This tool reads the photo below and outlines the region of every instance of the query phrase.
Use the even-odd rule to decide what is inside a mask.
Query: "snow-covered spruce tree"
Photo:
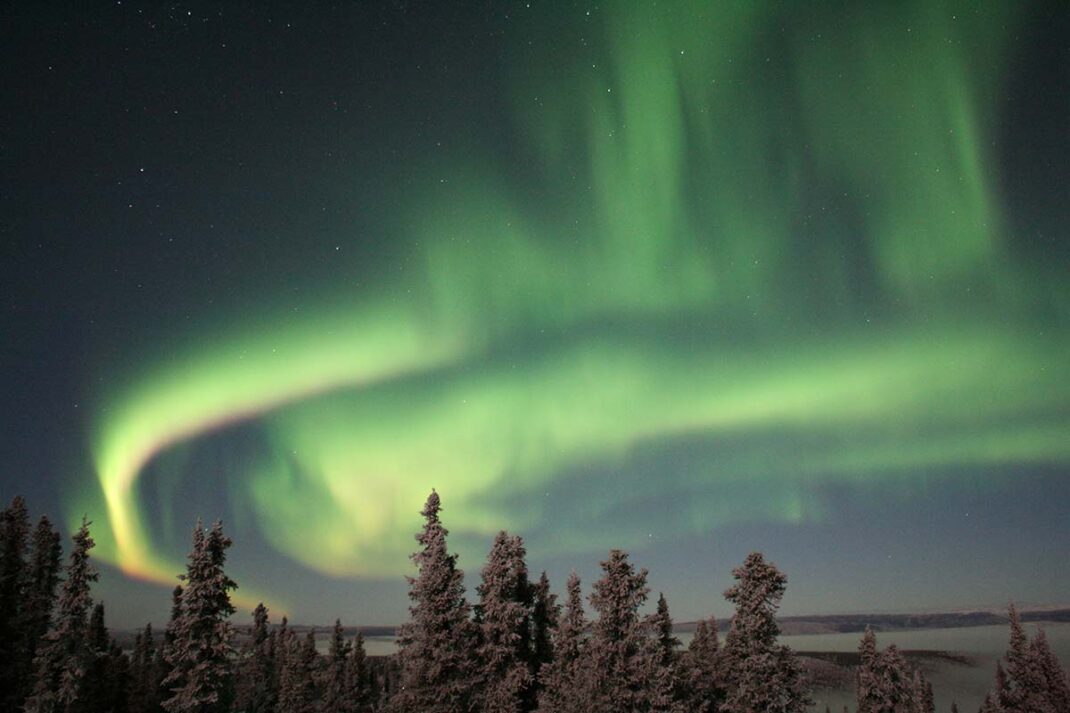
[[[676,651],[680,645],[680,641],[673,633],[673,624],[667,601],[663,593],[659,593],[656,612],[650,618],[648,622],[655,638],[656,646],[656,654],[659,662],[666,666],[671,665],[676,655]]]
[[[552,592],[547,574],[543,571],[533,589],[532,620],[532,656],[537,678],[540,668],[549,663],[553,657],[553,632],[557,628],[561,610],[557,602],[557,595]]]
[[[31,537],[31,553],[23,595],[22,614],[20,624],[21,652],[13,663],[17,667],[16,676],[21,688],[13,693],[20,706],[30,692],[33,681],[33,664],[40,642],[51,626],[60,574],[62,553],[61,537],[46,516],[41,516]],[[8,699],[0,696],[4,703]],[[5,709],[1,701],[0,709]]]
[[[673,624],[667,601],[663,593],[659,593],[656,612],[647,618],[646,625],[649,632],[647,643],[648,653],[645,660],[646,674],[650,696],[650,709],[659,711],[686,710],[683,698],[683,687],[677,684],[677,651],[681,643],[673,633]]]
[[[859,647],[860,661],[856,674],[857,713],[934,713],[932,688],[919,671],[911,669],[896,646],[892,645],[882,651],[878,649],[875,634],[868,626]]]
[[[446,541],[448,532],[440,521],[441,503],[437,493],[433,490],[421,512],[426,523],[416,539],[421,548],[411,557],[418,570],[417,577],[409,577],[410,620],[399,629],[398,656],[400,667],[400,686],[391,699],[392,710],[400,712],[419,711],[423,713],[466,713],[474,707],[475,653],[478,642],[477,629],[470,618],[470,606],[466,600],[462,572],[457,566],[457,556],[448,552]]]
[[[351,644],[345,640],[343,628],[340,619],[336,619],[332,632],[327,656],[324,665],[321,669],[321,678],[320,689],[322,693],[323,709],[327,711],[335,711],[339,713],[350,713],[353,709],[353,698],[349,689],[348,668]]]
[[[1011,603],[1009,610],[1011,632],[1009,645],[1004,657],[1005,667],[997,661],[996,686],[991,702],[1003,713],[1060,713],[1066,709],[1065,704],[1070,691],[1067,686],[1065,673],[1058,675],[1061,667],[1052,655],[1048,662],[1043,650],[1047,648],[1046,638],[1042,638],[1040,645],[1029,641],[1023,627],[1016,607]]]
[[[637,570],[628,560],[627,554],[620,550],[611,550],[608,560],[602,561],[603,577],[594,584],[590,601],[598,616],[593,625],[586,664],[590,681],[588,710],[599,713],[629,713],[641,711],[668,710],[669,702],[659,699],[656,682],[651,680],[653,647],[649,636],[647,622],[640,617],[639,610],[646,600],[649,592],[646,582],[647,570]]]
[[[477,709],[491,713],[522,713],[535,708],[531,633],[532,589],[528,579],[525,558],[526,552],[521,538],[501,531],[494,540],[477,589],[479,600],[475,607],[475,617],[480,630],[478,657]]]
[[[1005,682],[998,692],[998,704],[1007,713],[1043,713],[1045,701],[1041,700],[1043,696],[1029,650],[1029,643],[1016,608],[1013,602],[1009,607],[1009,616],[1011,632],[1009,646],[1004,657]]]
[[[587,670],[588,626],[584,612],[580,579],[574,570],[568,578],[566,587],[567,593],[563,614],[553,636],[553,659],[540,670],[539,713],[582,713],[587,710]]]
[[[911,689],[912,701],[912,713],[935,713],[934,695],[931,683],[925,679],[919,670],[916,667],[913,671],[913,676]]]
[[[896,645],[891,644],[878,654],[877,665],[881,682],[879,690],[884,698],[884,706],[873,710],[873,713],[916,713],[919,708],[919,703],[915,696],[916,690],[913,673]]]
[[[0,515],[0,663],[0,710],[15,710],[22,701],[26,688],[26,673],[23,657],[26,649],[21,624],[24,612],[24,592],[26,583],[28,542],[30,526],[27,508],[22,496],[16,496]]]
[[[1038,682],[1046,692],[1049,705],[1056,711],[1070,711],[1070,680],[1067,673],[1049,646],[1044,630],[1040,628],[1030,643],[1030,653]]]
[[[253,623],[248,641],[245,645],[235,688],[234,710],[241,713],[271,713],[275,710],[278,696],[273,647],[269,625],[268,609],[260,602],[253,612]]]
[[[1002,713],[1002,711],[995,699],[992,693],[987,693],[978,712],[981,713]]]
[[[700,620],[697,625],[686,655],[682,664],[683,672],[681,676],[688,710],[697,713],[716,713],[725,697],[725,689],[721,667],[718,627],[715,618],[711,616],[709,620]]]
[[[90,561],[89,552],[95,544],[89,533],[89,521],[83,518],[81,527],[73,537],[73,545],[69,558],[55,622],[39,646],[34,664],[35,676],[33,691],[25,706],[26,713],[73,713],[80,710],[79,701],[83,680],[88,670],[91,657],[87,639],[88,613],[92,604],[90,593],[91,584],[99,578]]]
[[[235,611],[230,599],[230,592],[238,586],[224,572],[226,553],[232,542],[224,533],[219,521],[208,531],[198,522],[193,535],[193,549],[190,555],[184,580],[179,617],[174,623],[173,640],[166,654],[170,670],[162,685],[170,694],[161,705],[168,713],[225,713],[231,704],[231,627],[228,619]]]
[[[349,653],[346,661],[345,672],[346,679],[345,688],[349,701],[349,707],[344,709],[353,713],[371,713],[377,709],[377,696],[373,686],[373,677],[369,665],[365,649],[363,635],[358,631],[349,649]]]
[[[751,713],[756,710],[765,713],[803,713],[811,702],[800,665],[790,648],[775,644],[779,630],[775,616],[786,587],[786,576],[765,560],[760,552],[749,554],[743,565],[732,571],[737,583],[725,592],[725,598],[735,605],[736,613],[725,641],[724,653],[727,694],[723,708],[724,713]]]
[[[858,713],[865,713],[874,710],[882,704],[879,688],[880,682],[877,671],[877,662],[878,652],[876,636],[872,629],[867,625],[859,646],[859,665],[855,671],[856,695],[856,709]]]
[[[273,632],[274,656],[274,664],[273,681],[276,692],[276,701],[281,700],[282,690],[282,678],[292,651],[296,649],[297,644],[295,632],[289,627],[288,618],[284,615],[277,631]]]
[[[319,693],[317,684],[319,659],[316,651],[314,631],[309,631],[306,636],[299,640],[290,636],[290,647],[280,681],[279,702],[279,710],[285,713],[316,713],[318,707]]]

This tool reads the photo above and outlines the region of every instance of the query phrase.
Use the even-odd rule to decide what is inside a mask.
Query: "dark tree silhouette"
[[[90,562],[89,552],[95,544],[89,533],[89,521],[84,518],[79,531],[74,535],[56,620],[38,648],[38,653],[34,663],[35,677],[33,692],[26,704],[26,713],[51,713],[59,711],[71,713],[78,710],[85,676],[89,668],[92,657],[87,638],[88,614],[91,606],[90,587],[99,577]]]
[[[165,684],[169,679],[172,669],[170,658],[175,655],[173,650],[175,645],[177,628],[182,615],[182,599],[183,589],[181,585],[176,585],[171,594],[171,608],[168,622],[164,628],[163,641],[157,652],[157,679],[158,683],[157,696],[159,703],[170,698],[173,692],[169,687],[176,684]]]
[[[269,625],[269,615],[264,603],[259,603],[253,612],[253,623],[239,668],[239,675],[235,690],[234,710],[246,713],[273,713],[276,708],[278,693],[278,686],[275,674],[274,647]]]
[[[87,640],[90,654],[89,667],[83,682],[79,708],[87,713],[104,713],[111,709],[113,686],[111,665],[110,636],[105,624],[105,610],[103,602],[95,602],[89,618]]]
[[[129,708],[132,713],[154,713],[159,710],[159,690],[160,680],[159,673],[160,667],[151,624],[146,624],[145,628],[137,634],[130,663],[130,681]]]
[[[366,654],[363,635],[358,631],[350,647],[345,669],[346,681],[346,690],[349,701],[348,708],[342,709],[354,713],[371,713],[376,709],[377,695],[374,689],[374,680]]]
[[[62,554],[61,537],[46,516],[41,516],[33,532],[31,556],[23,596],[21,619],[21,652],[14,662],[16,678],[19,682],[14,692],[14,699],[20,703],[29,695],[33,677],[33,664],[40,642],[51,626],[59,581]]]
[[[280,681],[279,709],[285,713],[316,713],[319,693],[316,683],[318,676],[318,656],[316,652],[314,632],[310,631],[300,642],[291,636],[290,647]]]
[[[340,713],[350,713],[353,707],[352,693],[349,689],[349,674],[348,670],[350,655],[351,644],[345,640],[343,628],[340,619],[336,619],[332,632],[326,661],[321,669],[321,682],[320,687],[323,694],[323,709]]]
[[[553,659],[553,644],[552,635],[558,624],[561,608],[557,603],[557,596],[551,590],[548,575],[543,571],[533,590],[532,633],[532,655],[536,672]]]
[[[25,685],[22,677],[25,673],[27,643],[24,639],[25,631],[21,626],[24,610],[24,591],[26,587],[28,542],[30,526],[26,504],[21,496],[16,496],[9,505],[0,515],[0,663],[0,710],[15,710],[25,696]]]

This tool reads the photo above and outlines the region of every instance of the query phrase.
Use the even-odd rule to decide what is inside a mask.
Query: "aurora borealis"
[[[63,463],[81,463],[59,489],[61,510],[71,522],[90,512],[101,557],[132,577],[168,585],[182,565],[187,507],[206,517],[231,517],[269,554],[322,581],[401,582],[420,504],[432,486],[442,493],[464,568],[474,571],[494,533],[503,527],[527,536],[532,556],[551,562],[590,558],[613,546],[657,552],[752,527],[786,528],[805,550],[809,529],[835,526],[842,496],[876,509],[1002,497],[1008,487],[1037,488],[1027,500],[1064,492],[1070,452],[1065,205],[1024,199],[1067,153],[1066,120],[1066,99],[1028,111],[1006,99],[1025,83],[1049,21],[1042,6],[917,1],[789,7],[774,3],[501,3],[485,13],[410,7],[349,11],[350,38],[314,12],[242,16],[196,8],[153,21],[157,38],[133,45],[144,58],[190,59],[195,77],[212,78],[210,100],[175,68],[134,71],[104,97],[144,93],[145,115],[126,128],[142,139],[123,151],[136,220],[103,211],[96,229],[117,245],[89,262],[102,282],[127,245],[161,240],[161,247],[132,247],[131,271],[147,270],[148,300],[114,284],[79,347],[79,437],[67,436]],[[1031,116],[1036,155],[1051,158],[1047,172],[1024,180],[1008,148],[1015,116]],[[256,567],[240,582],[246,599],[259,595],[313,618],[285,583]],[[163,127],[173,116],[146,107],[185,97],[195,106],[193,124]],[[278,69],[303,47],[320,56],[288,74]],[[187,204],[213,207],[218,221],[180,215]],[[234,31],[237,61],[210,53]],[[1066,523],[1036,537],[1067,544]],[[146,20],[128,17],[116,32],[136,33]],[[1039,590],[1041,597],[1067,584],[1065,573]],[[897,605],[889,594],[853,608]],[[260,50],[249,20],[272,38]],[[208,169],[181,168],[189,152]],[[396,605],[371,605],[385,620]],[[183,185],[197,198],[171,199]]]

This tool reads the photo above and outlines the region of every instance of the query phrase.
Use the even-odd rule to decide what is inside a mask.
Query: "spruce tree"
[[[935,713],[935,708],[934,697],[931,683],[924,678],[919,669],[915,668],[913,671],[913,679],[911,689],[911,703],[912,713]]]
[[[416,539],[421,548],[411,557],[418,570],[417,577],[409,577],[410,620],[400,628],[398,639],[398,655],[400,666],[400,688],[391,700],[396,711],[419,711],[423,713],[467,713],[474,705],[475,648],[478,642],[476,629],[470,619],[470,607],[465,597],[462,571],[456,565],[457,556],[448,552],[446,541],[448,532],[440,520],[441,504],[438,494],[433,490],[421,512],[426,523]]]
[[[365,650],[363,635],[358,631],[349,649],[349,653],[346,663],[346,691],[350,700],[349,707],[344,709],[353,713],[371,713],[377,709],[377,696],[373,686],[374,681]]]
[[[15,660],[16,674],[20,686],[13,696],[20,704],[29,695],[33,681],[33,664],[40,642],[51,626],[60,575],[62,552],[61,537],[46,516],[41,516],[32,535],[32,550],[23,593],[23,602],[20,626],[21,652]],[[0,700],[10,700],[0,695]]]
[[[1013,602],[1009,608],[1009,620],[1011,631],[1009,646],[1004,657],[1006,664],[1004,668],[1006,676],[1004,684],[999,692],[998,703],[1007,713],[1039,713],[1043,710],[1039,683],[1036,679],[1035,672],[1029,650],[1029,643],[1016,608]]]
[[[297,647],[296,636],[293,630],[289,627],[288,618],[283,616],[280,626],[274,634],[272,641],[274,645],[274,664],[273,681],[274,689],[277,693],[276,701],[281,700],[282,690],[282,680],[291,652]]]
[[[502,531],[495,538],[477,590],[480,599],[476,607],[476,619],[480,626],[478,708],[486,712],[517,713],[533,710],[535,706],[534,677],[531,668],[532,649],[531,632],[532,592],[524,559],[526,553],[521,538]]]
[[[580,579],[574,570],[568,578],[566,586],[566,602],[563,613],[553,638],[553,658],[540,672],[539,713],[582,713],[587,710],[587,670],[588,626],[584,612]]]
[[[131,684],[130,659],[113,638],[109,646],[107,667],[108,675],[104,710],[108,713],[130,713],[129,701]]]
[[[14,710],[21,702],[26,690],[25,676],[27,672],[24,659],[26,648],[22,623],[24,616],[24,593],[27,576],[28,539],[30,527],[26,504],[21,496],[16,496],[9,505],[0,515],[0,663],[0,710]]]
[[[666,599],[663,593],[659,593],[656,612],[650,619],[649,623],[655,637],[656,643],[657,657],[662,664],[670,665],[675,657],[676,651],[680,645],[680,641],[673,633],[673,624]]]
[[[348,674],[348,669],[351,644],[345,640],[342,624],[337,618],[333,628],[326,661],[322,673],[323,706],[325,710],[341,713],[351,713],[354,709],[353,695],[349,689],[350,681]]]
[[[274,713],[277,701],[277,683],[272,639],[269,624],[268,609],[260,602],[253,612],[253,623],[240,666],[240,675],[236,686],[234,709],[246,713]]]
[[[180,616],[175,623],[173,641],[168,651],[168,662],[171,667],[163,686],[172,693],[161,705],[170,713],[225,713],[230,707],[231,663],[231,629],[228,619],[234,611],[229,592],[238,586],[224,573],[226,551],[232,541],[223,534],[222,525],[219,521],[209,530],[205,530],[198,521],[193,538],[194,544],[184,578],[185,586],[181,594]]]
[[[1002,662],[997,662],[995,689],[990,702],[1002,713],[1059,713],[1067,709],[1067,701],[1070,697],[1070,687],[1061,666],[1051,653],[1042,632],[1037,634],[1037,640],[1030,642],[1024,630],[1017,610],[1013,603],[1008,607],[1011,632],[1009,645]]]
[[[750,713],[755,710],[770,713],[802,713],[811,702],[799,662],[788,647],[775,644],[779,630],[775,616],[786,587],[786,577],[772,564],[765,561],[761,552],[749,554],[743,565],[732,571],[737,583],[725,592],[725,598],[736,606],[736,613],[725,642],[725,651],[727,695],[723,708],[726,713]]]
[[[593,625],[588,657],[591,680],[589,707],[591,711],[610,713],[655,710],[660,710],[661,701],[655,699],[655,682],[650,679],[650,661],[651,650],[647,634],[648,628],[638,612],[650,593],[646,584],[647,570],[637,570],[628,560],[627,554],[620,550],[612,550],[608,559],[602,562],[603,576],[594,584],[590,601],[598,616]]]
[[[877,648],[875,634],[868,626],[859,648],[860,662],[856,676],[857,687],[858,713],[932,713],[935,709],[931,684],[927,682],[918,670],[911,670],[906,661],[895,645],[891,645],[882,651]]]
[[[1049,646],[1044,630],[1040,628],[1030,643],[1030,655],[1035,671],[1035,678],[1046,694],[1047,703],[1054,711],[1070,711],[1070,681],[1065,670]]]
[[[128,702],[131,713],[156,713],[159,709],[159,663],[151,624],[147,624],[136,636],[130,666],[130,690]]]
[[[931,681],[926,680],[924,691],[922,697],[922,706],[921,706],[923,713],[935,713],[935,695]]]
[[[547,573],[543,571],[533,590],[532,629],[532,655],[536,677],[541,667],[549,663],[553,657],[553,632],[557,627],[561,611],[561,607],[557,603],[557,597],[551,590]]]
[[[318,675],[318,658],[316,650],[314,631],[309,631],[307,635],[299,641],[292,637],[290,643],[292,647],[288,653],[280,682],[279,709],[285,713],[316,713],[318,700],[318,689],[316,682]]]
[[[878,708],[882,703],[879,688],[880,681],[877,666],[878,649],[875,634],[868,624],[859,646],[859,665],[856,670],[856,709],[858,713],[867,713]]]
[[[656,612],[648,618],[646,623],[651,636],[647,640],[648,650],[645,663],[650,699],[649,706],[651,710],[666,711],[680,709],[683,705],[683,687],[677,684],[677,650],[681,642],[673,633],[673,624],[668,605],[663,593],[659,593]]]
[[[162,702],[170,698],[173,694],[173,689],[181,686],[182,681],[169,682],[173,668],[169,661],[177,655],[175,647],[178,628],[183,614],[182,603],[183,587],[179,584],[172,590],[170,615],[163,634],[163,641],[157,651],[156,662],[157,698],[161,705],[162,711]]]
[[[725,687],[720,662],[720,647],[716,619],[711,616],[709,620],[700,620],[697,624],[692,640],[689,644],[684,666],[684,694],[689,710],[695,713],[717,713],[725,697]]]
[[[74,536],[55,622],[39,646],[34,664],[35,678],[33,692],[26,704],[26,713],[73,713],[80,710],[80,696],[92,656],[87,639],[88,613],[92,605],[90,585],[98,579],[98,574],[90,562],[89,552],[95,544],[89,533],[89,521],[83,517],[82,526]]]
[[[110,636],[105,624],[105,610],[102,602],[96,602],[90,614],[87,632],[87,639],[90,655],[89,668],[83,683],[80,699],[80,709],[86,713],[107,713],[112,705],[113,679]]]

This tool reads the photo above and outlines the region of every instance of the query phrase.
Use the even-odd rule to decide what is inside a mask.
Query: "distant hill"
[[[863,632],[867,625],[878,631],[956,628],[1007,624],[1006,614],[990,611],[912,614],[842,614],[783,617],[778,620],[784,635]],[[1070,622],[1070,607],[1019,612],[1024,622]],[[366,625],[362,626],[345,626],[343,630],[346,638],[351,638],[359,631],[366,637],[393,637],[398,627],[391,625]],[[290,628],[301,635],[313,628],[317,633],[317,638],[329,635],[334,625],[315,625],[291,624]],[[121,645],[129,645],[133,640],[136,630],[116,630],[114,634]],[[676,623],[673,630],[678,633],[692,633],[698,621]],[[237,624],[234,628],[239,641],[248,635],[251,624]],[[717,622],[722,633],[728,629],[731,619]],[[155,633],[162,637],[162,629]]]
[[[954,628],[1007,624],[1007,615],[990,611],[912,614],[844,614],[783,617],[778,620],[784,635],[863,632],[867,625],[878,631]],[[1059,609],[1033,610],[1019,612],[1023,621],[1070,622],[1070,607]],[[698,622],[682,622],[673,627],[678,633],[693,632]],[[727,630],[729,621],[719,628]]]

